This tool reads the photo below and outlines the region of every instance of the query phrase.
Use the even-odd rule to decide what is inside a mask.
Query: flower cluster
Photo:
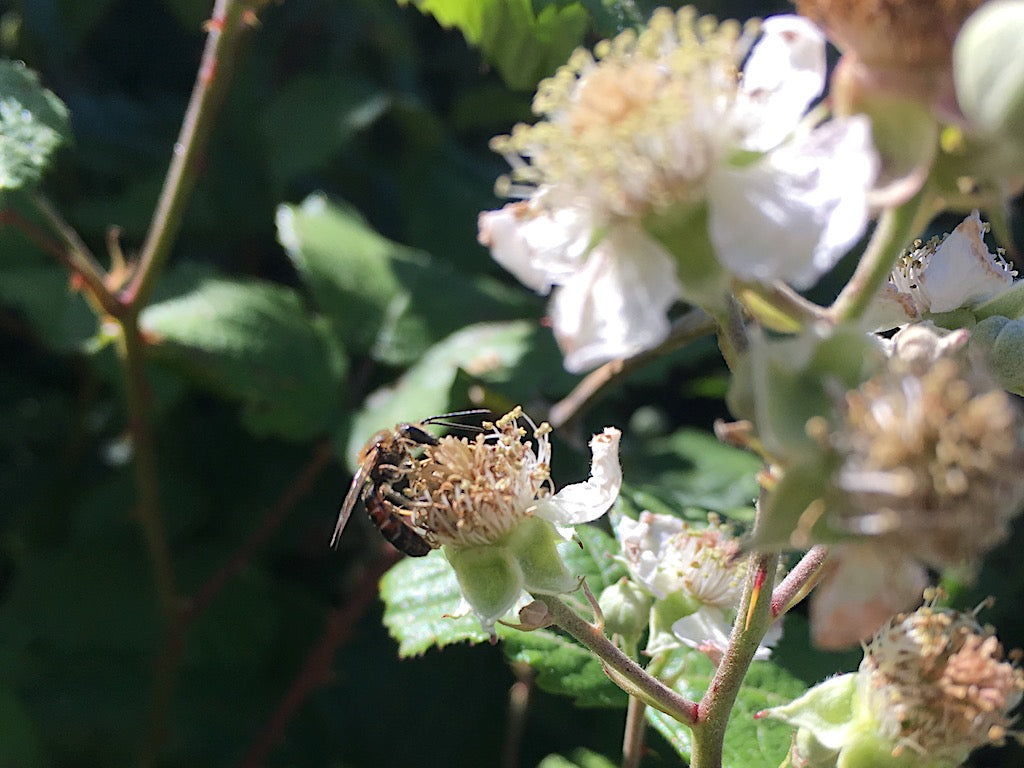
[[[653,346],[669,332],[666,310],[680,298],[717,304],[729,280],[722,267],[744,279],[810,286],[860,237],[867,220],[866,193],[878,169],[866,119],[852,116],[813,127],[800,125],[805,111],[823,89],[825,76],[824,37],[810,22],[791,15],[769,18],[755,46],[756,28],[699,17],[689,7],[676,13],[660,8],[642,33],[628,31],[590,51],[576,50],[568,64],[539,86],[533,109],[544,119],[494,140],[494,147],[508,159],[513,172],[502,186],[507,194],[526,199],[480,216],[480,239],[496,259],[525,284],[543,294],[555,287],[550,317],[568,369],[576,371]],[[667,226],[682,237],[660,235]]]
[[[644,512],[635,520],[624,516],[619,522],[616,531],[631,579],[653,598],[650,616],[650,635],[646,652],[652,655],[683,645],[700,650],[717,662],[728,644],[730,631],[740,605],[746,562],[740,555],[739,545],[727,526],[711,515],[707,527],[696,527],[674,516]],[[769,658],[769,649],[781,635],[781,628],[775,624],[754,657],[759,660]]]
[[[619,430],[609,427],[590,441],[593,455],[591,479],[554,492],[550,474],[550,428],[545,424],[536,427],[517,407],[473,438],[446,436],[425,447],[424,454],[407,473],[408,514],[411,522],[433,546],[442,548],[456,575],[465,600],[487,630],[493,631],[494,623],[531,593],[552,594],[571,592],[579,586],[579,578],[568,570],[556,548],[558,541],[571,535],[573,525],[594,520],[605,513],[617,497],[622,478],[618,460]],[[529,432],[519,422],[530,425]]]

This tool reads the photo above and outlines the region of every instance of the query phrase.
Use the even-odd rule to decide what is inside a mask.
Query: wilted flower
[[[723,285],[715,261],[742,278],[764,281],[785,280],[806,288],[834,263],[861,234],[867,219],[866,193],[877,168],[866,118],[835,120],[810,130],[799,126],[806,109],[822,90],[825,74],[824,39],[810,23],[791,15],[767,19],[761,40],[752,48],[756,27],[697,18],[691,7],[675,13],[660,8],[640,35],[630,30],[597,46],[594,54],[581,50],[537,91],[533,110],[545,119],[493,141],[513,167],[505,191],[526,200],[480,216],[480,238],[498,262],[539,293],[555,287],[551,320],[571,371],[653,346],[669,332],[665,312],[681,296],[718,301]],[[659,218],[697,227],[667,247],[647,232]],[[714,252],[709,263],[705,253],[708,237]]]
[[[885,370],[847,394],[842,425],[829,439],[839,455],[840,465],[834,479],[838,492],[830,501],[834,525],[937,567],[970,564],[1007,537],[1009,521],[1019,513],[1024,494],[1024,420],[1016,403],[964,354],[952,351],[933,360],[921,354],[915,345],[915,355],[891,357]]]
[[[579,587],[579,578],[568,570],[555,546],[562,536],[571,536],[573,525],[594,520],[604,514],[616,499],[622,479],[618,461],[619,430],[609,427],[592,439],[592,476],[588,481],[568,486],[554,494],[551,480],[549,428],[545,423],[537,427],[516,408],[473,439],[446,436],[424,450],[424,456],[407,475],[410,521],[432,545],[442,547],[456,575],[464,597],[487,631],[528,592],[544,594],[568,593]],[[520,426],[520,418],[530,424],[531,432]]]
[[[1009,713],[1018,704],[1024,692],[1024,675],[1015,665],[1005,661],[1002,646],[990,630],[982,627],[973,615],[936,607],[933,600],[913,613],[896,615],[868,644],[858,672],[826,680],[790,704],[761,713],[799,727],[792,756],[794,764],[816,768],[892,768],[918,764],[936,768],[953,768],[962,764],[972,750],[985,745],[1003,743],[1012,720]]]
[[[651,611],[651,634],[646,651],[651,655],[683,645],[701,650],[716,661],[727,646],[732,625],[740,604],[746,567],[745,559],[739,556],[739,546],[727,527],[711,514],[708,527],[697,528],[674,516],[643,512],[637,521],[624,516],[619,522],[616,531],[631,578],[655,598]],[[771,647],[781,635],[781,627],[775,624],[754,656],[758,660],[768,659]]]
[[[1016,272],[1000,253],[992,254],[983,240],[987,227],[975,210],[947,236],[933,238],[923,245],[919,240],[913,249],[901,254],[887,284],[869,312],[870,324],[881,330],[914,321],[929,313],[942,313],[964,308],[972,308],[998,295],[1011,287]]]

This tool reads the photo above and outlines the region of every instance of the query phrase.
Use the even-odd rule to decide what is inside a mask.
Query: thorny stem
[[[331,664],[339,646],[350,636],[359,618],[376,600],[378,593],[378,583],[383,574],[402,556],[395,550],[389,547],[382,550],[381,556],[362,577],[354,593],[344,606],[331,611],[319,642],[310,650],[300,670],[269,720],[252,743],[239,764],[240,768],[259,768],[265,764],[267,756],[283,736],[287,725],[300,707],[315,689],[329,680]]]
[[[927,182],[915,196],[901,205],[886,210],[880,218],[868,244],[850,280],[844,287],[828,312],[830,319],[835,323],[849,322],[860,318],[886,281],[900,252],[909,245],[914,234],[922,230],[935,212],[935,201]]]
[[[693,341],[714,331],[715,321],[700,309],[693,309],[675,321],[669,335],[660,345],[627,358],[610,361],[587,375],[569,394],[550,409],[547,420],[554,429],[562,428],[576,418],[617,382],[632,372]]]
[[[726,726],[741,685],[756,651],[773,619],[767,595],[771,592],[779,557],[777,553],[755,553],[750,555],[744,592],[728,646],[711,682],[699,704],[700,722],[693,730],[690,768],[721,768]],[[756,597],[757,601],[751,611],[751,602]],[[756,594],[755,585],[760,586],[760,592]]]
[[[772,593],[771,602],[771,614],[774,619],[787,612],[801,600],[815,583],[828,556],[828,548],[823,545],[815,545],[805,553],[801,559],[789,572]]]
[[[596,654],[606,666],[626,680],[645,696],[651,704],[685,725],[692,726],[697,722],[698,708],[697,704],[680,695],[651,675],[631,659],[598,630],[557,597],[550,595],[534,595],[534,598],[544,603],[554,623]]]
[[[124,301],[137,307],[144,306],[166,261],[181,225],[186,206],[195,185],[199,167],[206,150],[216,114],[226,92],[244,33],[254,22],[254,14],[267,0],[216,0],[211,20],[207,24],[208,36],[197,77],[178,138],[174,145],[171,164],[144,244],[136,271],[124,293]]]

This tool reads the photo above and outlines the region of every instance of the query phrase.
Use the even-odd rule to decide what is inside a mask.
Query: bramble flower
[[[993,383],[981,367],[956,350],[933,356],[921,353],[922,344],[914,344],[911,352],[889,358],[887,369],[847,394],[842,425],[829,439],[841,459],[834,480],[838,493],[831,501],[834,525],[939,568],[972,563],[1007,536],[1009,521],[1019,513],[1024,496],[1024,421],[1014,399]]]
[[[566,487],[554,494],[550,473],[550,429],[547,424],[534,425],[518,407],[473,438],[449,436],[440,438],[437,445],[425,446],[424,455],[408,474],[408,509],[410,521],[434,547],[442,548],[455,573],[464,597],[486,630],[493,632],[495,622],[516,605],[527,593],[552,594],[571,592],[579,586],[579,577],[569,572],[557,550],[557,541],[572,536],[572,526],[603,516],[617,497],[622,478],[618,460],[619,430],[609,427],[592,439],[592,473],[589,480]],[[531,433],[520,425],[520,419],[530,425]]]
[[[836,119],[815,128],[800,125],[804,113],[823,88],[825,76],[824,38],[809,22],[790,15],[765,20],[761,39],[754,45],[756,26],[698,18],[691,7],[675,13],[658,9],[644,32],[627,31],[589,51],[577,50],[566,65],[539,86],[533,107],[543,119],[531,126],[521,125],[492,143],[512,165],[511,176],[500,184],[509,195],[523,200],[480,215],[480,239],[500,264],[542,295],[554,289],[550,319],[570,370],[576,371],[653,346],[668,334],[667,310],[680,297],[718,303],[729,279],[721,267],[747,280],[785,280],[801,288],[810,286],[860,237],[867,220],[866,192],[878,168],[866,118]],[[686,231],[669,238],[649,232],[681,227]]]
[[[1000,253],[992,254],[983,240],[987,227],[976,210],[947,236],[933,238],[926,243],[916,242],[914,248],[900,255],[890,279],[869,312],[870,324],[880,331],[915,321],[931,313],[942,313],[964,308],[973,308],[1009,289],[1017,273]]]
[[[1013,718],[1009,715],[1024,695],[1024,672],[1004,659],[1003,648],[990,629],[982,628],[974,615],[936,607],[934,597],[918,610],[893,617],[866,647],[859,671],[827,680],[788,705],[761,713],[799,727],[791,756],[793,764],[818,768],[891,768],[921,765],[930,768],[956,768],[976,747],[1003,743]]]
[[[731,628],[741,601],[746,562],[740,555],[738,542],[732,536],[728,527],[720,523],[715,515],[710,515],[708,527],[696,528],[674,516],[643,512],[637,521],[624,516],[618,523],[616,532],[631,579],[646,590],[655,600],[651,610],[651,630],[646,652],[652,655],[683,645],[701,650],[716,662],[727,647]],[[775,623],[756,653],[755,660],[766,660],[770,654],[770,648],[781,635],[781,627]]]

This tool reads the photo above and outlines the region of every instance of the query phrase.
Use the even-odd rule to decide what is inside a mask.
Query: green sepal
[[[981,321],[972,330],[968,346],[971,351],[982,358],[1000,386],[1018,395],[1024,394],[1024,319],[1011,319],[1000,316],[993,316]]]
[[[667,210],[647,216],[643,222],[644,229],[668,251],[676,266],[677,275],[681,284],[683,298],[690,302],[709,309],[723,308],[730,281],[730,275],[719,263],[708,233],[708,206],[678,205]]]
[[[524,577],[518,561],[509,549],[497,546],[487,546],[460,548],[445,545],[443,550],[455,573],[462,594],[484,626],[489,629],[512,608],[523,591]]]
[[[557,548],[557,543],[562,540],[553,524],[541,518],[533,517],[522,522],[507,536],[503,543],[518,561],[526,589],[531,593],[546,594],[561,594],[571,592],[578,588],[579,580],[567,568]]]
[[[698,611],[703,606],[700,601],[683,592],[673,592],[662,599],[656,599],[650,612],[650,635],[647,646],[647,653],[656,653],[680,646],[679,642],[672,630],[673,623]]]
[[[786,705],[765,710],[763,716],[783,721],[811,734],[824,751],[838,752],[849,743],[855,729],[857,694],[857,673],[847,673],[827,680],[813,687],[797,699]]]
[[[829,529],[822,505],[831,486],[831,479],[836,459],[835,455],[822,453],[815,457],[790,466],[776,484],[768,493],[763,505],[760,522],[749,546],[758,550],[804,549],[815,543],[823,543],[835,540],[837,535]]]
[[[979,321],[990,317],[999,316],[1014,319],[1024,317],[1024,280],[1018,280],[1009,288],[995,297],[973,309],[973,314]]]
[[[807,421],[816,415],[830,420],[835,405],[834,394],[837,387],[854,388],[869,376],[882,359],[882,352],[862,332],[854,328],[840,328],[825,336],[814,330],[798,336],[781,339],[752,333],[750,348],[750,373],[757,431],[766,448],[783,464],[811,459],[820,454],[822,448],[806,431]],[[734,388],[746,387],[746,383],[736,382]]]

